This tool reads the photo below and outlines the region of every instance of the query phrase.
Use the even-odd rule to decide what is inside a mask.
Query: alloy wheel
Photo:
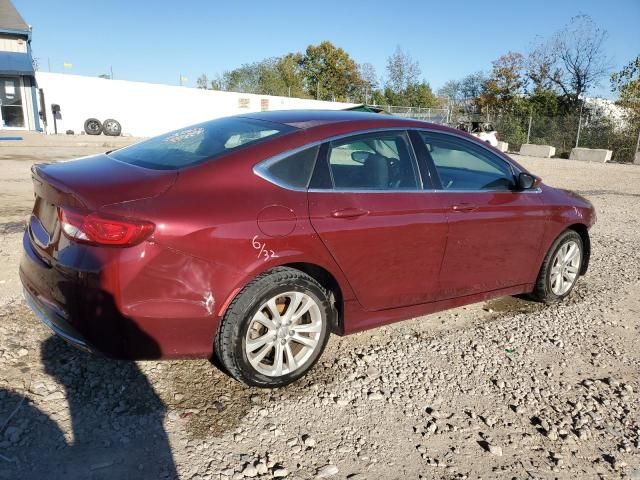
[[[578,276],[582,258],[580,247],[576,241],[569,241],[562,245],[554,257],[550,274],[550,285],[551,289],[555,295],[560,296],[568,292],[574,284]]]
[[[245,338],[244,347],[247,358],[252,367],[261,374],[273,377],[277,377],[289,374],[303,367],[310,359],[320,344],[322,328],[322,316],[319,306],[313,298],[305,293],[294,291],[289,291],[273,297],[261,305],[251,320]]]

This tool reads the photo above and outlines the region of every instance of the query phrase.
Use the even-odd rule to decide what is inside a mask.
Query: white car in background
[[[471,122],[463,121],[458,123],[457,128],[467,132],[488,143],[494,147],[498,147],[499,135],[491,123],[485,122],[473,121]]]

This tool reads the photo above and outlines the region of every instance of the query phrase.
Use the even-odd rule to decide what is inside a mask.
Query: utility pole
[[[110,77],[112,81],[114,78],[112,64],[110,67]]]
[[[529,144],[530,142],[530,137],[532,122],[532,107],[530,110],[529,122],[528,125],[527,139],[526,143]]]
[[[318,78],[317,83],[317,87],[316,100],[320,100],[319,99],[320,82]]]

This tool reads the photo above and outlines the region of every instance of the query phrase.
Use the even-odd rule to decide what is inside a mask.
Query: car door
[[[446,242],[447,228],[446,217],[437,197],[423,195],[421,179],[407,132],[400,130],[374,132],[342,138],[325,144],[320,152],[308,194],[310,218],[313,227],[344,273],[353,289],[360,304],[367,310],[379,310],[426,302],[435,299],[438,291],[438,276]]]
[[[440,275],[441,298],[450,298],[535,282],[538,267],[536,263],[544,231],[546,216],[538,189],[520,191],[516,189],[515,174],[512,166],[488,148],[460,136],[448,133],[423,131],[418,133],[422,143],[415,148],[422,148],[429,161],[442,204],[447,213],[449,228],[448,240]]]

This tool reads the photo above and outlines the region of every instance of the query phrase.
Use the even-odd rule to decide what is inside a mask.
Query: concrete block
[[[538,157],[549,158],[555,155],[555,147],[547,145],[522,144],[520,150],[520,154],[522,155]]]
[[[509,144],[507,142],[499,141],[498,140],[497,146],[496,148],[502,152],[507,152]]]
[[[611,150],[601,149],[577,148],[572,148],[569,159],[573,160],[586,161],[603,163],[608,162],[611,158],[613,153]]]
[[[635,154],[634,164],[640,165],[640,151]]]

